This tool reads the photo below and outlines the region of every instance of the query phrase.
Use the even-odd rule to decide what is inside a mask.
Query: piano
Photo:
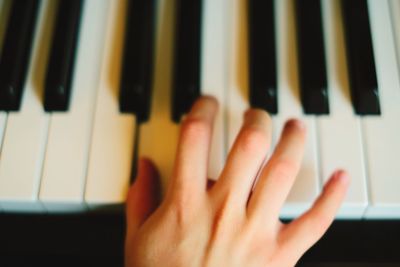
[[[306,123],[308,131],[306,149],[300,172],[282,211],[282,219],[292,219],[308,209],[320,192],[326,179],[338,167],[348,170],[352,179],[346,199],[338,214],[340,228],[360,238],[360,229],[398,229],[400,216],[400,67],[400,2],[396,0],[191,0],[0,0],[0,227],[29,224],[34,232],[36,223],[49,220],[42,225],[85,218],[81,228],[87,230],[98,218],[114,216],[119,235],[123,226],[121,214],[127,191],[135,175],[135,162],[140,155],[152,158],[160,170],[164,190],[171,174],[180,121],[196,98],[204,94],[212,95],[218,99],[220,106],[214,129],[208,176],[217,180],[228,151],[241,126],[243,113],[249,107],[263,108],[273,116],[273,143],[277,142],[284,122],[292,117],[300,118]],[[398,241],[400,234],[398,230],[393,232]],[[45,239],[52,240],[51,232]]]

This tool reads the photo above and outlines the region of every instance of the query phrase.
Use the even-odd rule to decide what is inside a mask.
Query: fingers
[[[305,213],[300,217],[285,227],[283,231],[282,236],[285,241],[285,246],[288,250],[297,251],[301,254],[308,249],[319,240],[326,231],[333,221],[336,213],[338,210],[346,194],[349,182],[349,178],[347,173],[343,171],[337,171],[332,176],[325,186],[323,191],[310,210]]]
[[[236,203],[242,204],[243,208],[246,208],[248,197],[255,179],[265,159],[269,149],[271,141],[271,120],[269,115],[264,111],[257,109],[251,109],[246,112],[242,128],[228,156],[226,164],[219,180],[210,192],[218,198],[226,200],[231,198],[237,209]]]
[[[127,204],[126,208],[127,218],[127,225],[128,231],[136,231],[144,222],[155,210],[159,204],[160,188],[159,175],[157,170],[153,163],[148,159],[143,158],[139,160],[138,173],[137,177],[134,184],[130,188],[128,193]]]
[[[182,123],[181,128],[178,147],[175,162],[173,176],[167,192],[167,199],[182,198],[179,201],[185,204],[192,199],[200,195],[202,190],[205,195],[206,189],[208,162],[211,139],[214,121],[218,107],[217,102],[213,97],[202,97],[195,102],[191,110]]]
[[[262,225],[269,223],[275,224],[278,220],[280,210],[293,184],[300,167],[305,143],[305,128],[301,122],[293,119],[286,123],[280,140],[273,154],[261,173],[249,202],[248,209],[249,218],[259,222]]]

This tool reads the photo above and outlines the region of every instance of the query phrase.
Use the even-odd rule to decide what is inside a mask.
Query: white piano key
[[[399,124],[400,112],[400,96],[399,73],[396,61],[396,54],[392,27],[390,19],[390,9],[388,1],[378,0],[368,0],[371,30],[373,42],[381,108],[382,116],[377,116],[363,117],[362,122],[363,133],[365,140],[365,150],[368,169],[370,204],[365,215],[368,218],[400,218],[400,195],[399,191],[400,185],[400,163],[399,159],[400,143],[400,128]]]
[[[49,211],[73,211],[85,208],[83,201],[89,151],[95,99],[99,78],[104,39],[105,17],[108,11],[108,0],[87,0],[85,4],[83,10],[76,62],[72,87],[72,95],[70,107],[68,112],[58,112],[52,113],[50,120],[48,139],[43,175],[40,191],[40,200]]]
[[[346,65],[344,37],[340,6],[340,1],[323,0],[322,4],[323,18],[323,24],[325,36],[325,43],[327,60],[328,82],[328,89],[330,105],[330,114],[326,116],[322,116],[318,117],[317,122],[319,146],[319,155],[321,170],[321,177],[325,183],[334,171],[338,168],[342,168],[348,171],[351,177],[351,181],[347,196],[338,214],[338,217],[351,218],[361,218],[364,213],[368,203],[365,170],[363,155],[360,117],[355,115],[352,107]]]
[[[389,1],[391,13],[392,28],[393,27],[395,41],[397,54],[397,62],[399,67],[398,68],[400,71],[400,1],[396,0],[391,0]]]
[[[114,206],[120,206],[125,200],[130,180],[133,149],[135,134],[135,116],[131,114],[120,114],[119,109],[118,96],[124,31],[125,25],[125,13],[127,1],[123,0],[109,1],[108,15],[103,17],[105,24],[106,33],[104,41],[105,45],[101,59],[101,72],[99,77],[99,81],[97,98],[89,160],[88,171],[85,194],[85,201],[91,208],[95,209],[101,205]]]
[[[216,179],[220,174],[224,165],[225,154],[225,116],[226,106],[225,102],[226,74],[226,70],[227,66],[225,49],[226,33],[225,29],[227,24],[226,18],[227,0],[203,0],[203,7],[202,40],[202,49],[201,53],[202,57],[201,62],[201,90],[202,94],[212,95],[218,99],[219,105],[219,109],[214,126],[214,130],[209,161],[208,177]]]
[[[44,155],[47,142],[48,125],[49,117],[43,110],[42,102],[43,90],[44,86],[43,83],[51,35],[52,26],[55,15],[55,2],[46,0],[42,2],[39,14],[32,51],[32,55],[20,111],[9,113],[7,121],[0,163],[0,200],[3,210],[28,212],[31,211],[43,211],[43,207],[38,199]]]
[[[226,8],[228,12],[227,19],[228,30],[226,35],[227,39],[227,58],[226,63],[228,67],[227,78],[227,117],[228,121],[227,130],[227,138],[228,150],[231,148],[242,125],[244,112],[250,107],[249,92],[248,57],[248,41],[247,12],[247,1],[239,0],[232,0]]]
[[[281,217],[287,218],[297,216],[309,208],[317,196],[320,190],[317,149],[316,128],[316,120],[314,116],[307,116],[303,115],[299,94],[299,89],[297,65],[294,11],[294,6],[293,1],[287,0],[275,1],[277,24],[277,32],[278,66],[278,105],[279,113],[274,119],[274,128],[275,136],[279,136],[286,120],[293,117],[299,118],[305,123],[307,130],[307,137],[304,156],[301,168],[294,185],[281,212]]]
[[[156,52],[155,57],[154,81],[152,101],[151,114],[150,120],[141,126],[140,135],[139,154],[152,159],[159,170],[164,191],[172,174],[179,133],[179,125],[174,123],[171,119],[171,82],[173,67],[173,50],[175,10],[175,1],[161,0],[158,5],[157,10]]]

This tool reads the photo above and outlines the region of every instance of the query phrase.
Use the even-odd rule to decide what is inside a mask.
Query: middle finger
[[[218,201],[224,201],[232,204],[237,207],[236,202],[244,208],[246,208],[248,197],[255,179],[267,155],[271,141],[271,119],[267,112],[257,109],[251,109],[246,112],[242,128],[236,139],[228,156],[227,161],[220,178],[209,193]]]
[[[300,167],[303,155],[306,134],[304,124],[298,120],[292,119],[286,123],[279,142],[273,154],[268,162],[261,172],[259,180],[256,185],[248,206],[249,217],[263,225],[266,223],[275,223],[279,217],[279,213],[285,200],[289,193]]]

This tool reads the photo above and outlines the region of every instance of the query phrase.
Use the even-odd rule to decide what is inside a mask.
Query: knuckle
[[[290,160],[284,159],[279,159],[274,162],[273,163],[271,167],[272,168],[272,172],[274,176],[280,179],[289,179],[293,177],[296,173],[298,168],[298,164],[295,162]]]
[[[189,208],[190,210],[190,205],[187,200],[183,197],[178,197],[180,198],[175,198],[172,202],[170,208],[169,207],[171,214],[172,215],[174,219],[173,220],[176,225],[179,229],[185,229],[190,223],[189,224],[190,218],[190,213]]]
[[[190,190],[183,190],[176,193],[171,199],[168,204],[167,208],[172,216],[173,220],[177,227],[181,229],[185,229],[191,225],[191,223],[198,214],[199,212],[203,210],[202,203],[204,202],[195,194],[189,192],[194,192]]]
[[[225,196],[217,206],[215,207],[213,217],[212,230],[211,232],[212,236],[216,236],[223,237],[228,235],[233,232],[237,233],[239,230],[240,221],[240,217],[241,212],[239,212],[237,208],[233,208],[238,206],[232,201],[232,196]]]
[[[324,213],[322,212],[314,212],[314,214],[310,214],[309,218],[306,222],[307,225],[308,223],[308,229],[315,234],[316,238],[319,239],[326,232],[332,221],[332,219]]]
[[[268,149],[269,143],[268,137],[265,131],[262,129],[258,127],[247,127],[242,130],[242,131],[239,144],[242,150],[246,151],[247,152],[257,152],[264,151]]]
[[[332,222],[332,218],[324,213],[320,212],[320,213],[316,215],[315,222],[315,228],[318,234],[321,236],[324,234]]]
[[[177,228],[182,230],[183,232],[190,225],[188,216],[184,209],[175,209],[175,221]]]
[[[186,139],[193,139],[197,140],[197,139],[206,137],[210,134],[211,126],[205,119],[201,118],[186,118],[183,123],[182,126],[182,137]]]

